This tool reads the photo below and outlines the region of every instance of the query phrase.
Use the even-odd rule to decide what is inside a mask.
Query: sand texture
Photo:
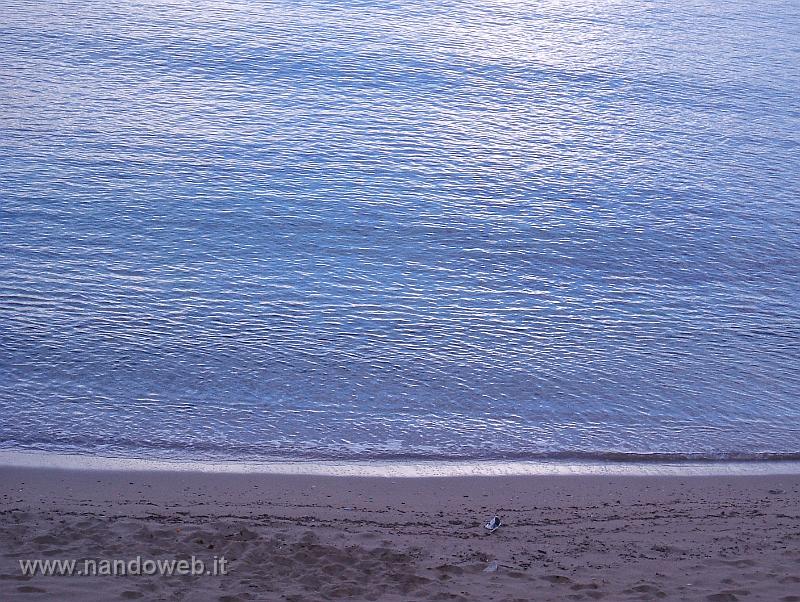
[[[538,476],[529,477],[379,478],[95,471],[1,468],[0,600],[411,600],[703,600],[718,602],[741,600],[800,601],[800,476],[668,477]],[[192,576],[22,576],[19,559],[134,559],[152,559],[227,558],[229,574]],[[497,511],[505,525],[488,535],[482,524]]]

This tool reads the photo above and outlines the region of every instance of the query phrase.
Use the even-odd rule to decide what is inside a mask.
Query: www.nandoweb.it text
[[[151,575],[170,576],[223,576],[228,574],[228,561],[223,557],[214,556],[209,562],[193,556],[187,559],[145,559],[138,556],[132,559],[20,559],[19,563],[22,574],[26,576],[121,576]]]

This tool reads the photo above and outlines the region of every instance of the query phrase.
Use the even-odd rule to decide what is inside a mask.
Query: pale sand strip
[[[0,450],[0,466],[83,470],[152,471],[249,474],[260,473],[291,475],[382,477],[406,478],[413,477],[572,475],[698,476],[800,474],[800,461],[736,461],[676,462],[672,463],[649,461],[554,461],[536,460],[529,461],[485,460],[445,461],[441,460],[421,461],[407,460],[385,461],[373,460],[359,461],[355,460],[345,461],[306,460],[302,461],[274,460],[257,462],[239,461],[189,461],[93,456],[44,452]]]
[[[0,600],[555,600],[767,600],[800,602],[800,475],[707,476],[553,475],[418,478],[215,473],[193,471],[77,470],[5,466],[1,468]],[[158,559],[225,556],[230,564],[229,576],[176,577],[21,577],[18,558],[91,558],[132,559],[138,556]],[[496,511],[506,524],[489,536],[481,524]],[[496,561],[497,572],[483,572]]]

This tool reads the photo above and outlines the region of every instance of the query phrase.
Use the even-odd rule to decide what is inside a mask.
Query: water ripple
[[[367,0],[98,2],[42,3],[2,0],[0,99],[0,446],[127,455],[237,457],[761,457],[800,454],[800,218],[799,7],[790,1],[745,3],[589,2],[372,2]]]

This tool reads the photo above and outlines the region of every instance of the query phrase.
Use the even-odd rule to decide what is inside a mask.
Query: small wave
[[[690,463],[767,462],[800,462],[800,452],[768,451],[669,452],[648,453],[633,451],[607,450],[559,450],[534,452],[486,449],[478,452],[473,448],[464,451],[410,450],[403,451],[357,448],[336,448],[295,445],[291,447],[259,444],[224,445],[205,442],[189,442],[166,444],[152,441],[112,440],[96,437],[82,438],[65,438],[58,441],[26,440],[0,441],[0,450],[25,452],[45,452],[105,456],[116,456],[125,458],[172,461],[271,462],[315,461],[334,462],[365,461],[396,462],[563,462],[661,464]]]

